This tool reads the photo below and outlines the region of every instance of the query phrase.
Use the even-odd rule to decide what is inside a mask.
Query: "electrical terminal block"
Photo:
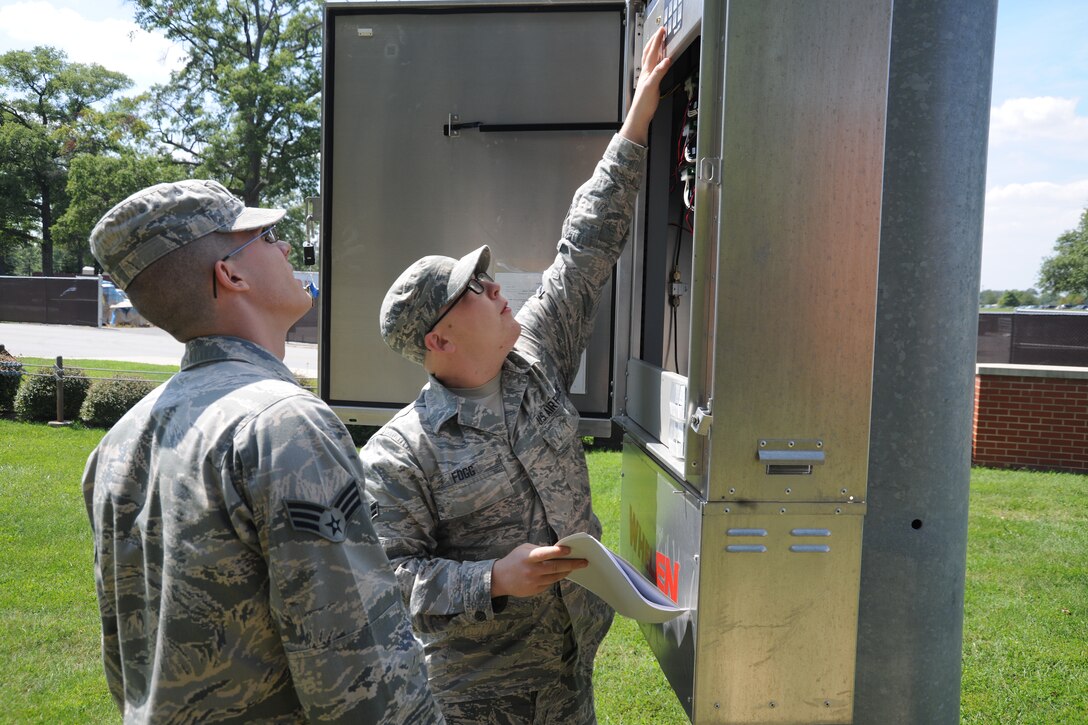
[[[682,296],[687,293],[689,286],[681,281],[681,274],[679,268],[674,267],[671,273],[671,280],[669,286],[669,304],[673,307],[677,307]]]

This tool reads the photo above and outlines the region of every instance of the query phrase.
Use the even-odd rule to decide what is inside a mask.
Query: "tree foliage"
[[[69,162],[76,153],[102,153],[110,147],[111,133],[103,130],[123,120],[108,112],[96,110],[94,106],[132,85],[127,77],[96,64],[70,63],[62,50],[46,47],[37,47],[31,50],[15,50],[0,55],[0,265],[9,259],[15,247],[38,243],[40,247],[42,272],[48,275],[54,272],[52,225],[69,203],[66,190]]]
[[[70,64],[60,50],[43,47],[0,55],[0,273],[76,271],[89,259],[87,236],[100,215],[130,193],[150,184],[193,176],[218,179],[250,204],[289,208],[281,229],[289,239],[302,235],[302,199],[316,193],[318,181],[317,156],[320,144],[321,34],[320,3],[307,0],[130,0],[137,23],[148,31],[161,31],[182,46],[187,60],[166,84],[134,98],[113,98],[132,84],[127,77],[95,65]]]
[[[1058,237],[1054,248],[1055,254],[1045,259],[1041,267],[1039,280],[1041,288],[1056,293],[1065,293],[1071,295],[1088,295],[1088,209],[1085,209],[1076,228],[1065,232]]]
[[[320,141],[320,76],[321,33],[320,4],[311,0],[192,0],[182,3],[171,0],[130,0],[136,7],[135,21],[146,30],[163,30],[169,38],[183,44],[188,57],[181,70],[173,72],[169,83],[153,90],[150,120],[172,152],[192,165],[194,176],[218,179],[250,204],[296,202],[317,190],[317,157]]]
[[[185,168],[165,157],[143,155],[125,152],[114,156],[87,154],[76,155],[71,161],[66,190],[70,200],[67,209],[53,227],[56,238],[68,241],[73,249],[85,249],[90,231],[99,219],[116,204],[134,192],[157,183],[185,179]]]

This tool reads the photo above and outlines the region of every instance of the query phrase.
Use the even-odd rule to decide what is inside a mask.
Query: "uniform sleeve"
[[[552,357],[556,362],[567,390],[577,370],[580,357],[587,344],[602,291],[625,244],[635,201],[641,182],[641,167],[647,149],[616,134],[613,138],[590,179],[576,191],[562,228],[562,235],[554,261],[544,273],[539,291],[524,304],[518,314],[523,330],[521,343],[538,358]]]
[[[94,568],[97,598],[99,605],[102,628],[102,640],[101,645],[105,677],[109,691],[120,711],[124,713],[124,678],[122,673],[117,614],[115,605],[116,593],[102,574],[100,554],[100,532],[96,531],[95,500],[94,491],[99,449],[97,446],[89,456],[82,479],[83,496],[95,541]]]
[[[299,699],[311,722],[433,723],[443,721],[428,686],[421,646],[413,635],[392,571],[377,539],[362,497],[362,471],[346,429],[324,404],[308,394],[282,400],[264,411],[239,430],[223,477],[234,490],[224,492],[236,532],[260,550],[268,563],[270,601]]]
[[[374,526],[393,567],[414,626],[421,632],[437,632],[453,624],[487,621],[495,615],[491,595],[491,571],[495,560],[475,561],[459,561],[435,557],[438,546],[438,521],[437,508],[424,471],[402,440],[393,431],[383,430],[372,436],[360,454],[366,478],[367,499],[374,506]]]

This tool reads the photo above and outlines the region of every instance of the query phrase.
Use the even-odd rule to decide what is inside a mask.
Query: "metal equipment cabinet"
[[[632,297],[632,341],[622,422],[624,430],[621,553],[691,613],[666,624],[641,625],[674,689],[694,722],[850,722],[852,718],[860,563],[866,490],[882,181],[892,2],[653,2],[646,12],[646,26],[672,23],[679,38],[694,23],[700,32],[676,59],[674,84],[684,83],[663,105],[653,123],[645,218],[632,242],[634,263],[642,265]],[[683,193],[661,168],[674,170],[688,188]]]

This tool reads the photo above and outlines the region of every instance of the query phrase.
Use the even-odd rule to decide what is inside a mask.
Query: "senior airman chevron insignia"
[[[353,479],[340,491],[329,506],[313,502],[300,500],[284,500],[294,530],[314,533],[335,543],[342,542],[346,537],[346,522],[361,505],[361,498],[358,486]]]

